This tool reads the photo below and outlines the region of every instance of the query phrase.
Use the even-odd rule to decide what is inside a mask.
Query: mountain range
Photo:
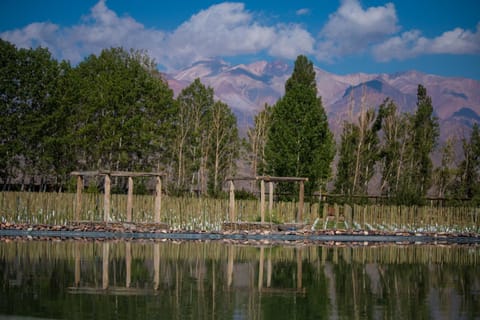
[[[361,104],[361,98],[365,95],[365,106],[377,108],[387,97],[392,98],[401,112],[413,112],[416,108],[417,85],[422,84],[431,98],[433,107],[440,124],[440,141],[444,141],[450,136],[462,137],[467,135],[474,122],[480,122],[480,81],[466,78],[445,77],[413,71],[390,74],[372,74],[360,73],[345,75],[337,75],[315,67],[317,88],[327,114],[331,128],[338,137],[343,120],[354,120]],[[220,59],[211,59],[197,62],[189,67],[174,73],[166,74],[167,81],[176,95],[197,78],[204,84],[213,88],[216,98],[228,104],[236,114],[241,131],[252,125],[254,117],[266,104],[273,105],[284,93],[284,84],[293,71],[293,65],[280,61],[259,61],[248,64],[231,65]],[[352,96],[354,101],[353,113],[351,107]]]

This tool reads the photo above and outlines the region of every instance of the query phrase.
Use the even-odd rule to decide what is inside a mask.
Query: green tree
[[[208,117],[214,103],[214,92],[212,88],[204,86],[197,77],[190,85],[183,89],[177,98],[178,104],[178,111],[176,115],[175,154],[175,189],[180,190],[184,190],[189,187],[198,189],[202,193],[206,193],[207,177],[207,165],[210,143],[209,145]]]
[[[454,148],[456,139],[450,137],[442,147],[441,150],[441,165],[434,169],[434,185],[436,189],[437,196],[441,198],[452,195],[452,188],[455,183],[455,177],[457,169],[455,167],[455,155]]]
[[[249,149],[249,160],[253,173],[259,175],[264,175],[266,166],[265,161],[265,148],[267,140],[270,121],[272,109],[272,107],[265,104],[264,109],[257,114],[254,119],[254,127],[249,129],[247,132]]]
[[[103,50],[99,56],[92,55],[78,65],[74,74],[78,91],[77,99],[75,107],[73,124],[79,162],[79,166],[89,169],[134,170],[160,169],[164,155],[169,153],[168,149],[173,137],[171,126],[175,108],[172,92],[165,81],[158,77],[154,68],[154,62],[141,52],[135,51],[128,52],[121,48],[112,48],[107,50]]]
[[[414,155],[411,168],[413,173],[411,177],[412,183],[416,187],[414,188],[418,195],[425,196],[431,186],[432,178],[433,166],[431,158],[431,154],[436,146],[439,135],[439,127],[438,120],[434,115],[431,97],[427,95],[427,89],[421,85],[418,85],[417,96],[417,109],[413,119],[413,143]]]
[[[357,194],[368,194],[368,185],[374,173],[374,167],[379,155],[378,145],[379,141],[378,136],[378,132],[381,127],[381,119],[377,119],[374,108],[366,109],[365,104],[366,96],[364,92],[362,99],[361,108],[357,123],[344,122],[343,133],[342,132],[339,160],[337,167],[337,177],[335,181],[335,191],[349,196]],[[353,100],[351,109],[353,110]]]
[[[327,116],[317,93],[313,63],[301,54],[296,60],[292,75],[285,84],[285,94],[272,109],[271,123],[269,128],[267,142],[265,148],[265,157],[267,165],[266,173],[277,176],[287,176],[308,177],[309,181],[305,186],[307,194],[311,194],[325,183],[330,174],[330,168],[334,153],[334,145],[333,138],[328,126]],[[280,185],[279,189],[284,192],[294,192],[293,184]]]
[[[462,139],[463,159],[458,168],[457,181],[454,190],[455,195],[460,198],[464,198],[473,199],[480,202],[480,130],[479,125],[475,123],[471,132],[470,139],[464,138]]]
[[[3,169],[1,174],[5,184],[10,177],[21,176],[24,183],[30,183],[34,181],[44,186],[49,178],[54,175],[56,166],[52,163],[51,158],[57,152],[56,148],[52,148],[52,142],[57,140],[58,134],[63,134],[65,128],[63,123],[58,121],[57,98],[60,88],[61,77],[70,69],[67,63],[58,63],[46,48],[26,49],[17,49],[8,42],[0,40],[1,68],[1,82],[0,86],[1,98],[0,115],[2,119],[2,132],[0,138],[0,159]]]
[[[19,87],[17,66],[18,54],[16,47],[8,42],[0,39],[0,121],[1,125],[0,136],[0,178],[2,179],[4,187],[10,182],[15,173],[15,169],[19,166],[17,157],[20,153],[21,144],[17,137],[19,133],[18,128],[17,112],[20,110],[19,102],[16,98],[18,94]]]
[[[404,170],[408,157],[407,150],[410,137],[407,135],[411,131],[409,128],[409,119],[407,115],[399,113],[396,104],[392,100],[387,98],[379,107],[377,122],[380,122],[381,126],[380,155],[379,153],[380,161],[381,181],[380,188],[381,194],[387,196],[396,197],[399,187],[401,176]]]
[[[218,195],[221,190],[223,182],[228,174],[233,175],[235,167],[235,161],[238,157],[239,141],[237,125],[237,119],[229,107],[224,103],[217,101],[214,104],[210,112],[208,121],[209,125],[209,134],[211,146],[209,148],[210,154],[208,157],[208,170],[209,174],[208,185],[208,190],[211,195]]]

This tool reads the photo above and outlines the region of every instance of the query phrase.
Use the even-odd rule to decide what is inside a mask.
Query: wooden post
[[[297,223],[301,223],[303,218],[304,199],[304,181],[300,181],[299,199],[297,216],[296,221]]]
[[[272,271],[272,265],[271,248],[269,251],[269,254],[267,262],[267,287],[269,288],[271,287]]]
[[[82,202],[83,182],[83,177],[80,175],[78,175],[77,178],[76,201],[75,214],[75,220],[78,221],[80,220],[80,216],[82,208]]]
[[[297,289],[301,289],[302,287],[302,280],[303,276],[302,267],[302,260],[303,260],[302,256],[302,252],[300,248],[298,248],[296,249],[297,267]]]
[[[230,188],[229,207],[229,218],[230,222],[234,222],[235,220],[235,189],[234,185],[233,180],[230,180]]]
[[[80,285],[80,279],[81,275],[80,270],[81,270],[80,257],[80,249],[79,244],[77,241],[75,244],[75,287],[79,287]]]
[[[102,287],[105,291],[109,286],[109,243],[104,241],[103,246],[103,253],[102,258],[103,262],[102,275]]]
[[[268,184],[269,186],[269,213],[271,217],[273,210],[273,182],[270,181]]]
[[[228,247],[228,251],[227,270],[227,287],[230,288],[232,284],[233,278],[234,257],[234,249],[233,245],[229,245]]]
[[[126,288],[130,288],[131,282],[131,261],[132,257],[131,252],[131,244],[130,242],[126,242],[125,250],[126,250],[125,262],[126,266]]]
[[[133,177],[129,176],[128,179],[128,187],[127,206],[127,216],[126,220],[129,222],[133,221],[132,220],[133,202],[133,186],[134,188],[133,181]]]
[[[162,199],[162,183],[161,178],[162,177],[158,176],[156,178],[156,191],[154,215],[154,221],[155,223],[159,223],[160,221],[161,203]]]
[[[108,174],[105,175],[104,188],[104,221],[107,222],[110,220],[110,200],[111,186],[111,182],[110,175]]]
[[[264,267],[264,247],[261,247],[260,250],[259,267],[258,286],[258,290],[261,291],[263,287],[263,283]]]
[[[264,223],[265,221],[265,181],[262,179],[260,183],[261,183],[261,192],[260,197],[261,201],[260,205],[261,223]]]
[[[160,285],[160,245],[159,243],[155,243],[154,246],[154,290],[158,290]]]

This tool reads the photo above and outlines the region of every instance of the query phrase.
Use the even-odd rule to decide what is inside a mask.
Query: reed
[[[374,246],[335,246],[322,245],[318,246],[294,247],[283,247],[277,246],[265,248],[265,257],[275,262],[284,262],[295,261],[296,251],[301,250],[303,260],[309,263],[323,265],[327,260],[335,263],[349,263],[414,264],[425,264],[480,265],[480,259],[478,249],[470,246],[452,245],[448,246],[434,245],[396,245]],[[258,261],[260,249],[259,247],[240,245],[231,245],[218,242],[205,243],[192,241],[179,243],[169,242],[130,242],[132,260],[145,261],[153,261],[155,248],[158,244],[161,260],[167,262],[174,262],[179,260],[194,262],[201,260],[218,261],[226,261],[229,253],[229,247],[234,247],[234,262],[241,262]],[[7,261],[15,261],[20,257],[24,257],[28,263],[35,263],[46,260],[52,261],[74,261],[77,251],[82,258],[90,260],[102,257],[102,242],[89,242],[65,241],[61,242],[41,241],[16,241],[14,242],[0,242],[0,260]],[[118,241],[109,243],[110,259],[125,260],[127,241]]]
[[[467,232],[480,233],[480,207],[471,206],[455,207],[411,206],[396,206],[379,204],[361,205],[357,204],[340,206],[335,203],[331,205],[325,205],[322,215],[324,222],[324,229],[332,225],[337,226],[344,221],[347,229],[381,230],[398,231],[429,232]],[[333,220],[337,223],[326,223]]]
[[[303,222],[311,225],[317,217],[323,218],[323,222],[316,225],[323,228],[428,232],[480,232],[480,208],[472,206],[454,207],[424,206],[396,206],[380,204],[359,205],[359,204],[332,205],[306,202],[304,205]],[[2,222],[41,224],[66,224],[74,219],[75,193],[0,192],[0,214]],[[186,197],[181,198],[167,196],[162,199],[161,221],[167,223],[172,229],[219,231],[224,221],[228,221],[229,204],[228,199],[221,199]],[[94,193],[84,193],[82,199],[82,209],[80,220],[93,221],[103,221],[104,198],[102,194]],[[134,195],[132,220],[136,222],[154,222],[155,197],[150,195]],[[299,205],[294,202],[274,202],[272,212],[266,210],[265,221],[286,222],[294,222]],[[260,202],[255,200],[236,200],[235,205],[236,217],[237,221],[258,221],[260,216]],[[110,216],[113,221],[127,221],[127,195],[115,194],[111,196],[111,209]]]

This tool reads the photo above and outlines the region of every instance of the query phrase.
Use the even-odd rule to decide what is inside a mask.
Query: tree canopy
[[[302,55],[297,58],[292,76],[288,79],[285,85],[285,95],[273,106],[265,150],[266,173],[277,176],[285,176],[308,177],[309,181],[306,185],[306,194],[311,194],[326,183],[331,171],[330,167],[334,154],[334,145],[333,136],[328,126],[327,117],[320,98],[318,97],[315,79],[315,73],[312,62]],[[291,184],[279,184],[279,188],[283,192],[293,193],[295,187]]]

